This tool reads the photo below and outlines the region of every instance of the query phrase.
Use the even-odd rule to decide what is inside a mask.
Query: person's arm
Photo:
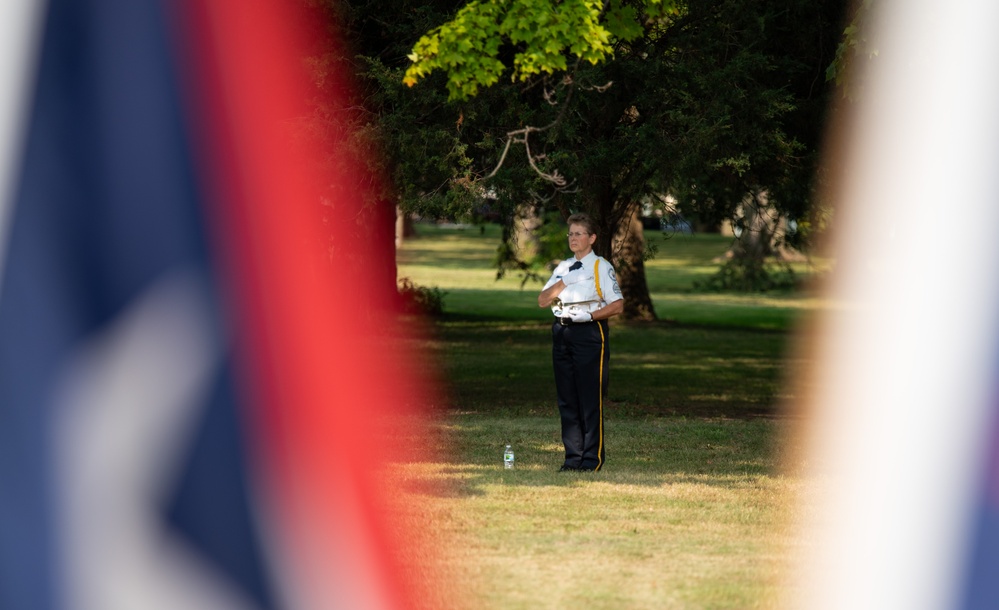
[[[595,321],[609,318],[623,313],[624,307],[624,299],[619,299],[612,302],[600,309],[596,310],[591,313],[592,319]]]
[[[623,313],[624,309],[624,302],[620,287],[617,281],[616,273],[611,265],[608,263],[600,267],[601,284],[604,288],[605,300],[611,299],[606,306],[591,313],[594,320],[603,320]]]
[[[564,282],[560,279],[540,293],[538,297],[538,306],[541,308],[550,307],[559,294],[564,290],[566,286]]]
[[[583,278],[583,272],[572,273],[583,265],[580,263],[570,266],[568,262],[563,262],[558,265],[554,271],[551,278],[539,295],[538,300],[538,304],[540,308],[550,307],[554,301],[568,285],[581,281]]]

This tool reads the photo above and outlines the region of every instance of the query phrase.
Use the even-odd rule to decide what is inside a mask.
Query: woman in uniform
[[[597,237],[592,219],[586,214],[574,214],[567,219],[569,230],[567,235],[573,256],[558,265],[538,297],[538,307],[551,307],[556,319],[552,325],[553,348],[553,363],[565,456],[561,471],[599,471],[605,462],[603,419],[603,406],[607,392],[609,353],[609,331],[607,319],[623,312],[624,304],[614,269],[607,260],[595,254],[592,249]]]

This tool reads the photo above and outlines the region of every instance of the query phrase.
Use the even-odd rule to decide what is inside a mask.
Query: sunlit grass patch
[[[475,608],[565,608],[578,604],[598,608],[771,608],[777,596],[776,580],[788,541],[784,512],[796,482],[777,473],[777,452],[769,451],[782,431],[779,421],[738,422],[729,420],[628,419],[608,423],[609,462],[599,473],[556,473],[561,460],[555,419],[536,417],[502,418],[465,414],[443,418],[441,426],[454,450],[446,462],[397,465],[404,501],[430,507],[425,514],[441,515],[423,525],[454,547],[441,562]],[[502,469],[502,446],[510,441],[518,454],[515,470]]]
[[[547,312],[536,307],[536,296],[542,285],[534,281],[524,282],[521,274],[512,271],[499,280],[493,263],[500,238],[499,226],[440,227],[432,225],[418,225],[418,235],[404,243],[398,255],[398,276],[409,278],[418,285],[439,288],[447,292],[444,300],[446,313],[480,319],[502,319],[545,320]],[[677,235],[667,239],[653,233],[648,237],[659,245],[658,255],[646,262],[647,281],[658,317],[684,324],[709,324],[780,330],[792,328],[801,316],[830,307],[829,303],[807,293],[759,294],[704,293],[692,292],[695,282],[704,281],[718,270],[720,257],[731,244],[731,238],[715,235]],[[827,262],[814,265],[796,263],[796,271],[804,278],[829,266]]]

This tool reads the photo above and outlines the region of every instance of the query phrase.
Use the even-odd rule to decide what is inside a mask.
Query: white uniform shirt
[[[602,308],[608,304],[623,298],[612,264],[592,251],[580,260],[582,267],[570,272],[569,268],[578,261],[574,256],[559,263],[543,290],[550,287],[569,273],[583,273],[584,280],[566,286],[551,308],[557,318],[575,311],[592,312]],[[594,273],[595,264],[599,278],[599,293],[597,286],[597,277]]]

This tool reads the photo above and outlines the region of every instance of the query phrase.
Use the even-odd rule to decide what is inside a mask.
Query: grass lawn
[[[605,413],[607,464],[600,473],[556,473],[562,456],[550,359],[550,312],[536,308],[537,284],[522,287],[516,276],[497,281],[490,263],[498,241],[498,229],[421,227],[422,234],[404,245],[399,254],[399,276],[445,291],[445,314],[425,347],[444,375],[444,399],[432,421],[434,449],[423,462],[396,465],[391,475],[402,492],[395,497],[410,522],[442,550],[436,566],[449,577],[437,581],[425,605],[476,608],[768,608],[776,605],[783,562],[790,541],[785,526],[800,482],[779,473],[787,417],[779,410],[786,378],[801,364],[786,359],[789,332],[801,317],[824,305],[801,293],[771,296],[692,293],[691,283],[714,272],[712,260],[726,250],[728,240],[715,236],[677,236],[660,245],[658,258],[648,263],[648,279],[662,323],[611,325],[611,379]],[[514,471],[502,469],[502,449],[512,443],[518,459]],[[416,571],[425,558],[406,558]]]
[[[542,285],[535,282],[524,283],[515,272],[498,281],[492,264],[500,238],[498,226],[441,228],[431,225],[417,225],[418,236],[406,242],[399,254],[399,277],[408,277],[418,285],[438,288],[446,292],[444,311],[454,317],[487,320],[541,320],[535,298]],[[716,259],[727,250],[732,239],[718,235],[676,235],[667,239],[656,233],[650,233],[646,238],[659,247],[657,256],[646,263],[647,280],[659,318],[683,324],[700,324],[787,331],[802,317],[827,305],[818,299],[804,294],[728,294],[692,292],[693,282],[706,279],[719,268]],[[794,264],[795,270],[805,277],[815,270],[804,264]],[[829,265],[823,262],[818,268],[824,269]]]

